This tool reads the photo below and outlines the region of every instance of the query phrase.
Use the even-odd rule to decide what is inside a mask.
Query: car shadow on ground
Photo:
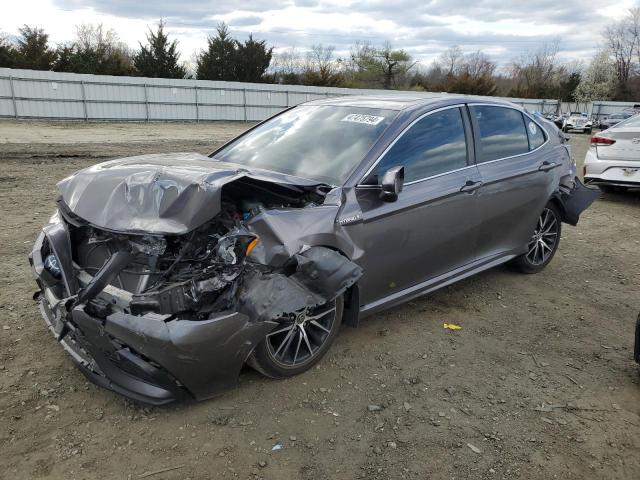
[[[629,205],[640,205],[640,188],[634,188],[632,189],[624,190],[613,192],[602,192],[599,200],[612,203],[621,203]]]

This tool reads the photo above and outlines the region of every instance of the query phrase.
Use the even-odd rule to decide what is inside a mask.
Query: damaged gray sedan
[[[578,182],[566,139],[553,124],[533,117],[510,103],[461,97],[420,98],[397,96],[335,98],[308,103],[285,111],[251,129],[208,156],[196,154],[148,155],[104,162],[60,181],[57,210],[36,240],[30,259],[39,287],[36,297],[48,326],[85,375],[97,384],[147,404],[164,404],[179,400],[208,398],[235,385],[245,363],[270,377],[283,378],[308,370],[327,352],[342,323],[356,326],[361,318],[508,261],[523,272],[536,273],[547,265],[558,248],[562,222],[574,224],[597,195]]]

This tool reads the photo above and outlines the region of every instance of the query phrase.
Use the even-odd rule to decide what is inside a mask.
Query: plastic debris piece
[[[452,324],[444,323],[443,326],[445,329],[454,330],[458,330],[462,329],[462,326],[454,324]]]
[[[275,451],[280,450],[284,448],[283,444],[280,442],[276,442],[272,447],[272,449],[270,450]]]
[[[472,444],[468,443],[467,442],[467,447],[471,449],[474,453],[479,454],[481,453],[481,450],[477,447]]]

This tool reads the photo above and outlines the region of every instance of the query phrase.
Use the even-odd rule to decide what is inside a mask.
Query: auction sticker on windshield
[[[363,114],[350,114],[346,116],[340,121],[347,122],[358,123],[372,125],[377,125],[384,120],[384,117],[380,116],[367,115]]]

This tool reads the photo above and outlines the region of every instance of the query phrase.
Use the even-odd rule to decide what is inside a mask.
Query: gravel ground
[[[53,210],[56,182],[71,172],[107,158],[150,152],[187,151],[206,152],[247,127],[240,123],[176,124],[109,124],[0,122],[0,211],[3,219],[0,237],[0,473],[7,478],[142,478],[163,479],[255,478],[478,479],[640,479],[640,385],[637,366],[632,361],[634,319],[640,309],[640,193],[604,195],[584,214],[578,227],[565,227],[559,252],[545,272],[527,277],[500,267],[370,318],[358,329],[344,328],[330,352],[314,370],[285,381],[268,380],[250,370],[244,371],[238,388],[208,402],[164,408],[145,408],[89,384],[46,330],[31,296],[35,289],[26,258],[37,232]],[[580,165],[589,142],[586,136],[572,135],[574,155]],[[442,323],[460,323],[462,330],[446,331]]]

